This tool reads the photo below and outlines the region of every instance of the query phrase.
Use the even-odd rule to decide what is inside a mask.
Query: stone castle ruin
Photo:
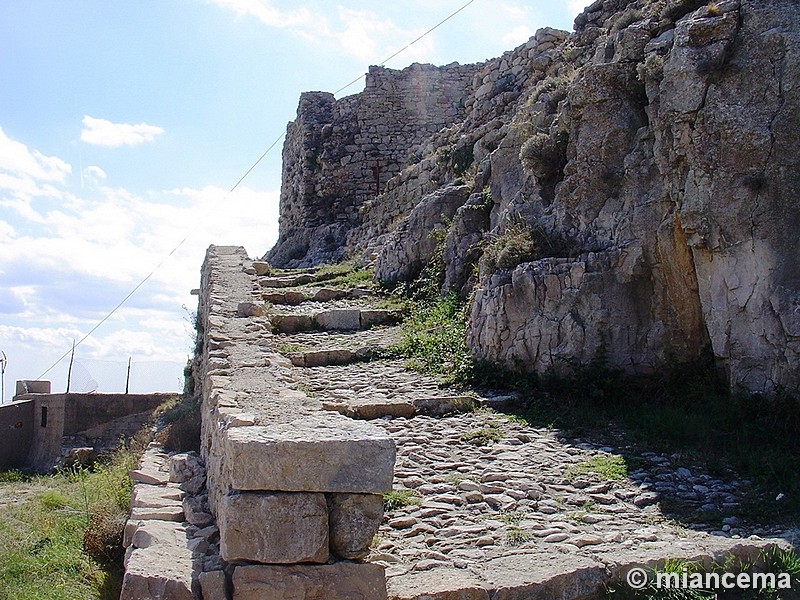
[[[544,28],[524,45],[482,65],[412,66],[399,72],[372,67],[363,93],[336,100],[331,94],[304,93],[285,142],[279,242],[265,258],[278,267],[308,266],[354,256],[376,261],[379,279],[390,282],[415,276],[435,251],[432,229],[445,229],[446,288],[471,294],[469,343],[476,357],[541,371],[592,359],[602,347],[613,366],[644,374],[675,358],[692,359],[708,348],[733,387],[758,392],[797,386],[800,285],[797,243],[800,158],[793,145],[798,126],[798,5],[787,1],[653,2],[610,0],[592,4],[577,20],[574,34]]]
[[[666,558],[749,559],[780,541],[749,537],[754,531],[730,517],[719,530],[690,530],[664,518],[658,503],[678,502],[698,510],[733,511],[748,493],[748,483],[724,481],[651,452],[636,458],[644,465],[619,481],[567,475],[616,451],[475,411],[456,415],[467,405],[498,406],[510,399],[489,392],[462,396],[380,354],[392,343],[397,315],[376,303],[363,288],[332,286],[315,266],[349,258],[373,264],[380,282],[412,280],[439,252],[445,267],[443,291],[456,290],[469,304],[467,340],[474,357],[540,372],[606,355],[610,364],[631,373],[651,373],[674,359],[691,360],[710,350],[732,389],[766,392],[797,387],[800,285],[797,243],[800,158],[794,139],[800,128],[800,3],[786,0],[597,0],[576,19],[574,33],[542,28],[527,44],[483,64],[370,69],[364,92],[340,99],[323,92],[304,93],[284,144],[279,241],[262,261],[249,258],[242,247],[210,247],[203,267],[198,315],[199,343],[191,370],[201,402],[202,428],[200,455],[167,456],[152,447],[135,477],[133,513],[126,529],[126,572],[122,598],[257,600],[589,599],[639,565],[661,565]],[[477,434],[492,436],[491,445],[471,444]],[[782,532],[759,530],[759,536],[775,538]],[[574,517],[587,504],[601,509]],[[271,276],[273,267],[299,269]]]

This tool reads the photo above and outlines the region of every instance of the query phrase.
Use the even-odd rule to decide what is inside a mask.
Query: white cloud
[[[579,14],[582,13],[586,6],[590,3],[589,0],[568,0],[567,5],[570,14],[573,18]]]
[[[105,171],[99,167],[92,165],[94,166],[89,166],[84,169],[82,174],[85,179],[92,183],[98,183],[108,178]]]
[[[530,28],[524,25],[520,25],[504,33],[502,39],[504,44],[509,47],[516,47],[527,41],[533,34],[530,29]]]
[[[370,10],[357,10],[338,5],[335,13],[312,12],[307,9],[292,11],[282,11],[273,7],[268,0],[210,0],[221,7],[233,10],[240,15],[249,15],[257,18],[267,26],[282,29],[286,29],[328,51],[339,52],[365,63],[375,64],[390,56],[424,33],[425,28],[406,28],[398,25],[391,19],[382,17]],[[416,61],[434,61],[435,36],[430,35],[402,53],[404,64]]]
[[[35,150],[31,151],[26,145],[8,137],[0,127],[0,172],[10,173],[20,179],[27,180],[31,179],[63,183],[67,175],[71,173],[71,165],[57,157],[49,157]]]
[[[338,6],[338,27],[329,33],[330,38],[334,40],[346,54],[365,62],[376,62],[384,60],[424,33],[424,29],[405,29],[396,25],[391,19],[382,18],[373,12],[365,10],[354,10]],[[403,61],[407,63],[430,56],[433,50],[433,37],[427,37],[403,52]]]
[[[81,356],[88,360],[140,360],[183,363],[191,345],[183,304],[194,310],[197,301],[188,292],[199,285],[200,269],[206,248],[211,244],[244,245],[254,257],[262,255],[277,238],[278,191],[258,192],[242,185],[232,194],[218,187],[172,189],[139,195],[105,184],[105,172],[94,164],[81,173],[97,182],[90,195],[70,192],[66,183],[40,181],[25,173],[47,174],[33,166],[67,164],[50,156],[45,163],[17,162],[14,173],[0,173],[0,348],[14,360],[6,379],[37,377],[120,302],[147,274],[163,263],[135,295],[81,346]],[[5,146],[19,150],[27,147],[6,137]],[[57,381],[64,373],[61,365],[47,376]],[[170,257],[170,253],[184,237],[187,241]],[[174,380],[182,375],[179,366]],[[37,156],[27,151],[28,158]]]
[[[154,141],[156,137],[165,131],[160,127],[143,123],[136,124],[118,123],[85,115],[82,121],[84,128],[81,132],[80,139],[88,144],[112,147],[116,147],[124,145],[136,145],[146,142]]]
[[[281,28],[290,28],[308,26],[313,23],[314,18],[307,9],[301,9],[289,11],[285,11],[275,8],[268,0],[212,0],[215,4],[234,11],[240,15],[248,15],[257,18],[267,26]]]

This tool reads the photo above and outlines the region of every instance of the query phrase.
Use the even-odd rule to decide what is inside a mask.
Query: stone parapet
[[[234,576],[235,597],[249,598],[247,588],[302,580],[310,588],[291,598],[318,598],[314,590],[325,589],[325,598],[378,598],[386,596],[382,566],[335,562],[364,556],[383,516],[381,493],[391,490],[395,455],[395,444],[382,428],[324,410],[321,402],[291,387],[290,362],[268,350],[262,341],[272,336],[270,319],[261,312],[240,309],[259,303],[261,291],[256,272],[242,247],[210,247],[204,263],[198,315],[199,341],[192,374],[202,395],[201,453],[206,465],[209,502],[219,527],[221,558],[235,564],[259,563],[258,567],[238,567]],[[240,573],[269,573],[270,582],[235,584],[243,577]],[[361,594],[357,591],[366,585],[370,591]]]

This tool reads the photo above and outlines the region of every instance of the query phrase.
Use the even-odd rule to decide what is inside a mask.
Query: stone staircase
[[[240,248],[212,247],[207,256],[201,293],[204,347],[198,371],[204,393],[202,455],[209,482],[190,512],[201,525],[172,525],[167,544],[189,547],[182,560],[191,562],[194,593],[207,600],[296,599],[311,600],[598,599],[608,584],[621,581],[633,567],[659,565],[672,557],[719,563],[729,556],[748,558],[782,541],[783,532],[746,526],[732,517],[715,524],[679,524],[661,508],[676,500],[700,510],[733,511],[749,492],[749,482],[717,479],[675,456],[641,453],[625,477],[613,477],[594,467],[631,449],[585,439],[567,439],[554,430],[531,427],[491,409],[514,401],[508,394],[442,388],[434,379],[409,370],[386,351],[399,337],[399,313],[376,307],[378,299],[366,290],[320,288],[315,271],[266,276],[264,264],[251,262]],[[142,568],[135,527],[131,526],[129,553],[137,569]],[[206,506],[216,524],[202,525]],[[308,327],[283,326],[307,318]]]

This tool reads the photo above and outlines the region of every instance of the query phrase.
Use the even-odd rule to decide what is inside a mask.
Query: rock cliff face
[[[340,100],[317,94],[303,97],[284,149],[281,239],[268,257],[277,264],[300,266],[353,254],[374,261],[381,281],[412,278],[437,250],[431,231],[444,235],[445,287],[460,291],[471,304],[467,338],[476,357],[534,370],[559,369],[605,352],[611,364],[633,372],[649,372],[669,361],[691,359],[709,347],[734,388],[765,391],[800,385],[800,246],[795,241],[800,221],[800,158],[794,138],[800,130],[800,3],[795,0],[726,0],[710,3],[693,0],[598,0],[576,19],[574,34],[542,29],[525,45],[481,66],[413,67],[401,72],[374,70],[364,93]],[[384,169],[377,188],[369,160],[375,147]],[[404,109],[385,111],[402,100]]]

